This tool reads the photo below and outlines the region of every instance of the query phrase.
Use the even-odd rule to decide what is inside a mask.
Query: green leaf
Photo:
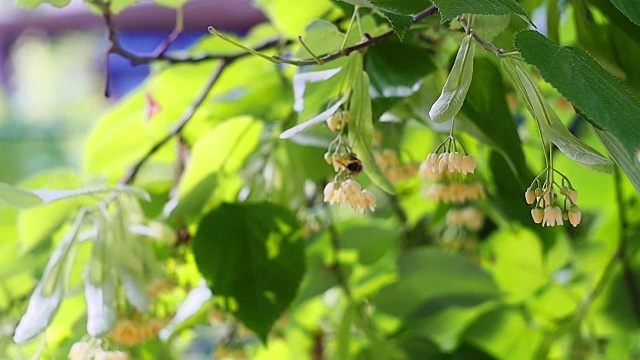
[[[509,299],[513,301],[525,301],[549,281],[543,261],[542,252],[542,246],[538,237],[532,231],[523,229],[501,230],[490,237],[489,242],[492,259],[489,267],[498,283],[509,295]]]
[[[491,151],[489,158],[489,165],[495,186],[495,196],[493,205],[503,213],[508,218],[518,221],[528,227],[541,231],[542,229],[539,225],[534,223],[531,219],[530,207],[525,202],[523,197],[525,189],[528,185],[526,180],[531,181],[532,175],[525,173],[526,178],[520,178],[523,176],[518,174],[503,155],[496,151]]]
[[[325,262],[325,259],[318,255],[316,255],[307,257],[307,270],[296,301],[297,304],[301,304],[313,298],[323,294],[332,287],[339,286],[336,279],[335,274]]]
[[[165,215],[169,214],[173,218],[181,216],[194,214],[205,206],[219,182],[219,174],[231,174],[239,170],[248,156],[252,153],[258,144],[263,128],[263,123],[248,116],[242,116],[225,121],[201,137],[192,148],[190,161],[185,170],[179,184],[177,202],[168,207]]]
[[[508,107],[505,96],[505,89],[500,71],[487,57],[475,58],[473,66],[476,70],[464,103],[461,110],[467,120],[474,125],[484,141],[490,145],[503,156],[516,176],[522,184],[531,176],[530,171],[526,165],[521,143],[514,120]]]
[[[624,145],[615,137],[608,132],[597,129],[595,129],[597,136],[607,149],[618,166],[622,169],[637,191],[640,193],[640,162],[636,156],[630,154],[624,149]]]
[[[404,40],[403,39],[406,33],[413,24],[413,17],[406,15],[399,15],[392,12],[386,11],[381,11],[382,15],[387,19],[395,33],[400,40]]]
[[[362,162],[365,174],[370,178],[373,183],[388,193],[392,194],[396,192],[392,183],[386,178],[377,164],[371,148],[371,144],[374,130],[372,119],[372,111],[369,90],[369,79],[367,74],[363,70],[362,59],[362,55],[358,53],[351,53],[350,58],[354,61],[353,72],[353,87],[349,109],[351,118],[349,126],[349,137],[353,143],[353,148],[358,157]]]
[[[519,311],[515,309],[503,307],[483,314],[480,318],[471,325],[464,334],[463,341],[468,342],[476,346],[493,355],[493,358],[502,359],[532,359],[543,338],[543,329],[531,326],[531,320]]]
[[[419,12],[428,8],[431,4],[431,0],[368,0],[378,9],[384,10],[398,14],[405,14],[403,15],[415,14]]]
[[[393,245],[398,243],[400,233],[400,229],[382,224],[376,224],[368,223],[366,224],[355,224],[348,226],[340,232],[341,249],[354,249],[358,251],[360,263],[364,265],[370,265],[376,262],[386,253],[392,249]]]
[[[533,79],[526,71],[519,61],[509,58],[502,58],[502,65],[514,86],[520,97],[539,125],[541,130],[545,136],[563,152],[569,158],[593,170],[605,172],[612,172],[612,165],[611,161],[600,154],[594,149],[580,140],[568,130],[555,113]]]
[[[196,262],[201,273],[208,280],[214,295],[226,298],[227,302],[236,305],[228,308],[235,316],[256,333],[265,343],[271,327],[295,297],[305,270],[304,246],[298,224],[294,215],[284,208],[268,203],[256,204],[224,204],[204,216],[194,239],[194,251]]]
[[[308,1],[295,3],[295,16],[292,12],[292,4],[290,0],[257,0],[254,4],[268,17],[270,22],[281,32],[289,38],[295,38],[303,33],[306,26],[312,21],[316,19],[321,18],[332,9],[332,3],[328,0]]]
[[[40,205],[43,203],[42,199],[38,196],[27,190],[23,189],[4,183],[0,183],[0,205],[6,205],[17,208],[26,208],[35,206]]]
[[[432,120],[437,123],[444,122],[452,119],[457,115],[463,104],[472,80],[473,72],[473,62],[475,51],[475,41],[471,35],[466,35],[463,39],[457,54],[455,61],[443,88],[440,96],[433,105],[429,111],[429,115]]]
[[[303,37],[304,42],[307,46],[314,54],[309,53],[304,47],[300,48],[297,55],[300,58],[310,58],[314,55],[318,56],[324,54],[331,53],[339,50],[344,39],[344,35],[333,23],[320,19],[316,19],[305,27],[305,33]]]
[[[466,14],[497,15],[508,15],[512,14],[520,16],[523,19],[533,25],[533,24],[524,10],[515,0],[476,0],[472,1],[466,0],[431,0],[437,6],[442,18],[442,22],[452,19],[459,15]]]
[[[630,90],[635,90],[637,95],[640,90],[640,68],[636,65],[640,59],[640,39],[637,35],[640,31],[640,27],[632,23],[607,0],[590,0],[589,3],[598,9],[585,5],[574,6],[575,11],[573,18],[576,30],[577,46],[584,50],[592,56],[609,71],[622,81],[626,86],[634,87]],[[601,15],[605,14],[606,18],[598,19]],[[559,43],[552,38],[554,42]]]
[[[204,62],[186,66],[179,64],[168,67],[150,77],[137,89],[124,98],[98,121],[85,143],[83,168],[85,175],[107,179],[107,183],[114,183],[123,176],[124,171],[140,159],[159,141],[166,136],[169,129],[191,103],[208,79],[211,71],[218,65],[214,62]],[[222,76],[203,105],[198,109],[188,127],[184,129],[183,135],[189,139],[191,129],[198,129],[200,135],[211,128],[210,124],[204,129],[198,126],[208,108],[213,106],[217,111],[215,115],[207,114],[215,119],[226,119],[228,112],[221,109],[222,105],[214,100],[235,86],[242,86],[235,81],[245,80],[244,71],[233,78]],[[174,163],[176,156],[174,142],[170,141],[149,159],[149,164],[155,162]],[[145,96],[151,94],[162,108],[153,118],[146,121],[145,108]],[[249,58],[235,62],[229,67],[229,71],[239,69]],[[265,60],[260,60],[260,65],[255,66],[251,81],[255,82],[255,76]],[[271,93],[278,93],[271,88]]]
[[[640,6],[636,0],[611,0],[615,7],[637,25],[640,25]]]
[[[364,58],[364,68],[370,78],[370,87],[371,98],[401,98],[410,96],[419,90],[425,76],[432,72],[436,69],[431,57],[425,49],[409,44],[388,40],[369,48]]]
[[[466,307],[475,306],[487,301],[497,299],[500,294],[500,290],[489,273],[465,257],[461,255],[430,247],[424,247],[415,249],[400,256],[398,260],[400,272],[400,281],[384,289],[371,300],[379,310],[387,313],[409,319],[431,315],[451,306]]]
[[[34,8],[42,4],[47,3],[53,6],[58,8],[62,8],[68,5],[71,1],[72,0],[18,0],[17,3],[20,6],[28,8]]]
[[[473,19],[473,27],[474,33],[478,34],[483,40],[487,41],[491,41],[498,35],[504,31],[509,26],[510,20],[510,15],[475,15]]]
[[[599,129],[607,131],[621,143],[629,154],[635,154],[640,148],[640,102],[632,96],[626,88],[622,85],[590,56],[582,50],[574,47],[561,47],[554,44],[542,35],[534,31],[523,31],[516,36],[516,45],[527,62],[537,67],[543,77],[549,82],[583,114],[586,119]]]
[[[409,14],[413,14],[425,9],[429,6],[429,0],[402,0],[398,1],[384,0],[340,0],[342,1],[363,8],[377,9],[385,17],[400,40],[402,40],[406,32],[413,24],[413,17]]]
[[[412,330],[433,340],[440,348],[442,352],[448,353],[456,349],[459,345],[461,335],[475,320],[488,311],[496,307],[496,303],[488,302],[469,308],[452,306],[428,317],[417,320],[406,325],[408,329]]]
[[[640,322],[637,317],[635,309],[638,304],[633,304],[636,300],[629,296],[629,281],[633,281],[629,279],[624,269],[620,267],[616,267],[612,272],[609,279],[602,289],[602,293],[594,299],[593,304],[590,310],[590,318],[593,322],[594,327],[599,330],[599,332],[608,334],[615,333],[626,333],[634,331],[640,326]],[[626,270],[635,275],[639,269],[637,266],[632,266]],[[634,283],[637,284],[636,278]]]

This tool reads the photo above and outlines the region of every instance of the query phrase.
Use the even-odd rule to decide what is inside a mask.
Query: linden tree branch
[[[152,55],[139,55],[125,49],[121,44],[117,34],[112,12],[108,1],[100,0],[90,2],[98,7],[102,13],[108,33],[108,38],[111,44],[109,53],[116,54],[128,60],[134,66],[152,63],[158,61],[164,61],[170,63],[196,63],[206,61],[229,58],[229,55],[213,54],[187,55],[178,56],[167,54],[168,47],[176,40],[177,36],[181,33],[183,26],[182,12],[178,9],[175,28]],[[259,46],[256,50],[265,50],[280,45],[281,39],[275,39],[266,42]],[[233,56],[243,55],[241,52]]]
[[[209,30],[212,34],[241,48],[276,64],[287,64],[299,66],[323,64],[347,56],[353,52],[365,49],[371,46],[386,40],[394,35],[394,30],[391,29],[386,32],[376,36],[372,37],[365,34],[366,39],[357,44],[341,49],[335,52],[319,56],[315,56],[311,59],[298,60],[292,59],[287,59],[277,55],[269,56],[259,53],[259,49],[250,49],[228,38],[219,32],[214,28],[210,26]],[[434,14],[438,11],[437,7],[431,5],[430,7],[414,15],[412,21],[413,25]]]

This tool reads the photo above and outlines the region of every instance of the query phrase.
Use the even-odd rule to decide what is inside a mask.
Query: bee
[[[336,158],[335,161],[336,161],[350,172],[351,175],[356,175],[362,172],[363,168],[362,162],[355,156],[350,154],[349,158],[344,159]]]

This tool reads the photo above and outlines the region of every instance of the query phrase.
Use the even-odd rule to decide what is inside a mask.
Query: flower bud
[[[328,127],[332,132],[336,132],[338,130],[342,129],[343,121],[343,117],[341,113],[339,112],[334,113],[334,114],[327,118],[326,123]]]
[[[536,199],[536,194],[535,196],[534,190],[529,187],[526,191],[525,194],[525,199],[528,205],[529,204],[533,204]]]
[[[449,153],[447,152],[440,154],[438,158],[438,173],[442,173],[446,168],[447,170],[449,159]]]
[[[544,213],[543,209],[539,208],[535,208],[531,210],[531,214],[534,221],[537,224],[541,223],[543,219]]]
[[[332,153],[326,152],[324,155],[324,159],[327,164],[331,165],[333,163],[333,159],[334,157]]]
[[[462,156],[459,152],[454,152],[450,154],[449,159],[449,172],[453,172],[460,171],[461,168]]]
[[[575,227],[581,222],[581,216],[582,216],[581,212],[576,205],[572,205],[569,210],[568,213],[568,218],[571,225]]]

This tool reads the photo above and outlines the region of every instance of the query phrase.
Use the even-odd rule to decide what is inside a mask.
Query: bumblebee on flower
[[[358,158],[349,145],[343,133],[344,127],[349,120],[349,114],[344,111],[335,114],[327,119],[327,125],[332,132],[340,131],[335,140],[330,144],[327,152],[324,156],[325,161],[330,165],[332,165],[336,174],[333,180],[326,185],[323,192],[324,197],[324,201],[332,205],[336,203],[342,206],[349,204],[354,211],[365,214],[367,209],[374,212],[376,208],[376,200],[372,193],[361,186],[353,177],[362,172],[363,168],[362,162]]]

